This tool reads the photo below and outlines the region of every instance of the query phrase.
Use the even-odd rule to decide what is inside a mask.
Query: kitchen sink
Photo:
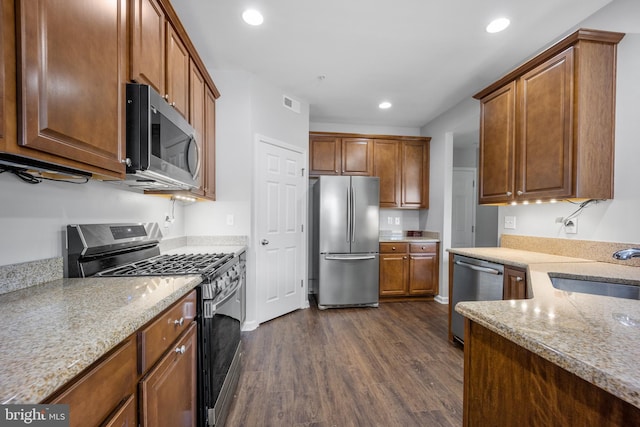
[[[590,280],[554,276],[550,272],[549,276],[553,286],[557,289],[569,292],[574,292],[631,299],[640,299],[640,286],[624,283],[620,283],[604,281],[600,279]]]

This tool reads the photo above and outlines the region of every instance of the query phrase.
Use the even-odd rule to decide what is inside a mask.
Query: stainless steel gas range
[[[222,425],[228,413],[239,378],[241,349],[240,328],[245,316],[245,253],[209,253],[161,254],[159,245],[162,235],[157,223],[128,223],[124,224],[84,224],[67,226],[65,268],[65,277],[119,277],[201,275],[203,280],[197,288],[198,302],[197,322],[198,326],[198,426]]]

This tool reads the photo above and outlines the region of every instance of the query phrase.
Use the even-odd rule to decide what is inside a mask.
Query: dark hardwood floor
[[[311,301],[311,308],[294,312],[260,325],[255,331],[243,332],[243,349],[242,371],[235,399],[225,426],[308,426],[325,427],[338,426],[460,426],[462,421],[463,369],[463,350],[447,342],[447,306],[434,302],[401,302],[381,303],[379,308],[349,308],[321,310]]]

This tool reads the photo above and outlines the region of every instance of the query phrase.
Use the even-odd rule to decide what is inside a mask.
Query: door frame
[[[477,168],[471,167],[452,167],[452,201],[453,199],[453,186],[455,172],[458,171],[472,172],[474,177],[474,188],[472,192],[473,197],[472,202],[472,211],[471,213],[473,230],[472,233],[472,247],[475,247],[477,227],[476,222],[476,212],[478,201],[478,194],[477,190],[478,180],[478,172]],[[453,211],[452,213],[452,221],[451,225],[452,229],[452,233],[451,237],[453,238]]]
[[[300,178],[304,180],[302,187],[303,200],[300,201],[300,220],[303,230],[299,235],[298,243],[301,251],[300,253],[301,265],[298,266],[301,279],[303,283],[299,305],[301,309],[309,307],[308,294],[308,227],[307,223],[308,207],[308,156],[305,148],[286,143],[279,140],[256,133],[254,136],[255,157],[254,155],[253,168],[254,172],[253,176],[252,195],[253,204],[252,209],[252,227],[253,231],[250,241],[254,249],[256,264],[254,270],[256,274],[261,271],[258,265],[259,260],[258,249],[260,246],[260,237],[258,233],[258,190],[260,186],[259,180],[261,176],[258,172],[259,162],[260,144],[269,144],[279,148],[297,153],[302,155],[304,175]],[[258,290],[257,277],[255,277],[254,287],[255,291],[253,296],[255,309],[255,320],[256,324],[254,328],[258,326],[259,311],[258,302]]]

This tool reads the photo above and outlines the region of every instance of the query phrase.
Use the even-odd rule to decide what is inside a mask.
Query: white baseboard
[[[438,295],[433,299],[437,302],[441,304],[445,304],[445,305],[449,304],[449,299],[448,297],[444,297],[440,295]]]
[[[246,321],[242,324],[241,329],[241,331],[251,331],[256,330],[259,325],[260,324],[256,321],[252,321],[246,322]]]

